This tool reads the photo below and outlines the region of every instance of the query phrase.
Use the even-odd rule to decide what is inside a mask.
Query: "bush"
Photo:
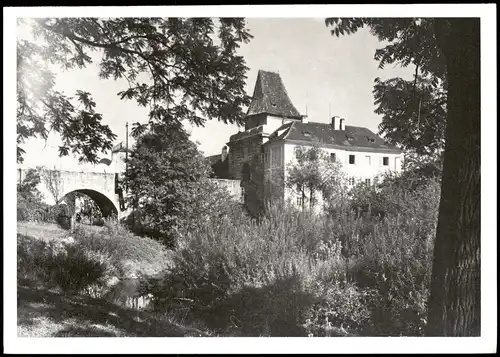
[[[20,277],[44,283],[47,286],[60,288],[63,292],[70,293],[81,293],[91,285],[98,285],[102,286],[105,280],[110,276],[117,275],[116,270],[116,266],[112,264],[109,256],[103,255],[86,249],[80,244],[63,243],[54,241],[47,242],[20,235],[18,235],[18,273]]]
[[[368,303],[374,293],[373,291],[365,290],[360,289],[351,283],[334,281],[327,283],[317,282],[315,288],[320,297],[318,302],[313,305],[309,310],[305,325],[308,335],[319,336],[343,335],[353,331],[362,331],[370,320],[370,311],[368,307]]]
[[[376,225],[371,233],[355,242],[355,252],[350,255],[348,273],[349,277],[357,282],[361,288],[378,292],[369,301],[372,312],[371,321],[371,326],[367,329],[367,333],[378,335],[402,335],[410,336],[422,334],[425,321],[426,303],[430,282],[432,258],[432,233],[427,236],[418,234],[419,230],[415,222],[403,222],[402,218],[392,218],[384,221]]]
[[[46,242],[41,240],[18,234],[18,277],[41,283],[47,287],[57,288],[67,293],[90,295],[99,298],[109,296],[122,295],[114,285],[125,286],[116,283],[128,279],[140,279],[142,275],[154,274],[164,268],[168,262],[167,252],[161,244],[151,239],[136,237],[118,224],[113,222],[107,222],[105,227],[101,229],[77,226],[72,240],[66,241],[59,239]]]
[[[308,312],[317,301],[328,298],[327,290],[319,294],[314,283],[320,280],[345,280],[345,271],[334,227],[319,217],[287,209],[283,210],[271,207],[266,216],[258,223],[241,216],[239,220],[222,219],[218,224],[209,224],[184,237],[173,257],[173,267],[166,271],[163,279],[157,282],[153,293],[156,299],[172,303],[181,302],[190,309],[193,316],[203,316],[208,327],[221,331],[235,325],[229,321],[241,321],[241,333],[253,335],[268,334],[275,336],[287,333],[305,335],[304,323]]]
[[[391,212],[386,218],[360,217],[346,213],[332,217],[299,212],[287,206],[271,205],[259,222],[244,216],[228,217],[201,226],[180,238],[178,248],[173,255],[173,266],[164,271],[163,278],[151,281],[151,291],[159,308],[186,308],[194,319],[203,319],[208,327],[222,334],[250,336],[269,335],[275,336],[336,335],[421,335],[426,322],[426,303],[430,281],[433,239],[435,234],[439,196],[439,183],[435,180],[408,191],[384,189],[379,196],[382,207],[395,207],[394,203],[403,204],[403,198],[412,199],[405,207]]]

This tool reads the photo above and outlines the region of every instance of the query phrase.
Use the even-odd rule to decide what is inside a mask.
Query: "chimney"
[[[338,116],[333,116],[331,119],[331,123],[333,130],[341,130],[339,129],[340,125],[340,119],[342,119]]]
[[[306,123],[310,122],[308,120],[308,116],[306,115],[302,115],[301,117],[301,121],[302,123]]]
[[[341,118],[340,121],[339,126],[339,130],[345,130],[345,118]]]
[[[228,154],[228,150],[226,149],[228,149],[226,145],[224,145],[221,152],[221,161],[223,161],[227,158]]]

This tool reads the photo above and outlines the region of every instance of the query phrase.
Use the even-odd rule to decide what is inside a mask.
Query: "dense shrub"
[[[69,228],[70,217],[69,208],[65,205],[49,205],[43,202],[40,197],[36,196],[23,194],[18,192],[17,199],[17,221],[26,222],[36,222],[55,223],[64,228]]]
[[[210,196],[214,201],[202,200],[205,204],[192,211],[191,221],[197,212],[202,214],[185,229],[179,229],[176,251],[167,251],[161,242],[145,237],[139,238],[117,223],[108,222],[104,228],[78,227],[74,233],[75,242],[69,247],[54,246],[46,243],[22,244],[18,257],[25,268],[22,274],[39,276],[66,290],[87,293],[90,287],[97,287],[101,296],[114,296],[125,300],[131,294],[152,294],[155,308],[164,312],[174,310],[193,320],[202,320],[205,326],[218,334],[238,336],[339,336],[350,335],[415,336],[422,335],[427,319],[426,303],[430,284],[432,250],[436,227],[439,198],[439,180],[431,178],[415,183],[406,176],[389,178],[374,188],[355,191],[351,197],[352,208],[363,202],[386,213],[384,217],[369,214],[361,216],[344,211],[334,216],[321,215],[298,211],[284,204],[270,204],[258,220],[252,219],[226,202],[226,196]],[[111,287],[108,282],[114,277],[122,282]],[[126,283],[127,278],[140,279]]]
[[[430,280],[432,253],[432,232],[428,232],[428,236],[419,234],[421,230],[416,222],[404,222],[402,217],[384,220],[375,225],[371,233],[363,237],[358,236],[349,255],[348,274],[349,278],[357,282],[361,288],[378,292],[370,300],[372,314],[371,321],[372,325],[367,332],[378,335],[418,335],[422,333],[425,321],[425,308]]]
[[[257,222],[244,216],[225,218],[205,224],[183,236],[173,256],[173,266],[165,270],[162,278],[154,281],[150,286],[159,308],[187,309],[194,318],[202,318],[208,327],[220,333],[246,336],[345,335],[421,335],[426,322],[426,303],[430,281],[432,246],[436,226],[439,197],[439,184],[437,180],[429,180],[425,183],[404,191],[404,185],[392,189],[381,186],[378,192],[379,205],[390,213],[385,218],[369,216],[359,217],[348,212],[332,217],[300,212],[286,206],[271,205],[266,211],[266,215]],[[398,204],[405,207],[395,209]]]
[[[90,295],[99,298],[111,296],[124,295],[119,289],[124,288],[125,284],[118,284],[121,280],[136,279],[161,271],[168,262],[167,252],[161,244],[151,239],[134,236],[119,224],[112,222],[108,222],[104,228],[77,226],[72,238],[66,239],[43,240],[23,235],[18,233],[18,277],[41,283],[48,287],[57,288],[67,293]],[[127,289],[126,293],[141,294],[136,291],[132,292]]]
[[[239,326],[243,335],[269,334],[273,336],[306,334],[305,322],[308,316],[318,323],[318,317],[311,312],[322,301],[333,306],[335,297],[328,289],[318,289],[317,282],[345,281],[345,270],[334,226],[314,215],[305,214],[288,209],[282,210],[271,207],[267,216],[257,223],[242,217],[238,220],[223,219],[217,224],[209,224],[184,237],[173,257],[173,267],[167,270],[164,277],[153,292],[157,300],[184,302],[194,316],[202,316],[209,327],[222,332],[230,327]],[[349,319],[350,307],[339,306],[342,311],[338,314],[346,319],[345,327],[355,327]],[[350,289],[355,287],[346,283]]]

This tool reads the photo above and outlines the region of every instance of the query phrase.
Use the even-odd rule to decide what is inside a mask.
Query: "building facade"
[[[257,79],[251,103],[248,110],[245,125],[245,130],[232,135],[220,154],[209,158],[218,177],[228,179],[240,180],[245,202],[250,211],[258,212],[262,203],[259,198],[267,194],[271,185],[283,185],[279,178],[286,179],[288,165],[295,160],[295,147],[300,146],[308,147],[315,146],[320,147],[334,160],[339,161],[351,187],[360,182],[372,184],[377,177],[387,171],[401,171],[402,153],[400,149],[389,144],[367,128],[347,125],[345,118],[332,117],[328,123],[310,122],[306,116],[300,114],[291,101],[279,74],[260,70]],[[273,192],[281,192],[282,197],[293,199],[292,194],[282,187],[275,187]]]

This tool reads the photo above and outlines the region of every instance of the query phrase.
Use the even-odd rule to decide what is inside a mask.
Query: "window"
[[[330,156],[330,161],[335,162],[336,160],[336,155],[335,153],[331,153]]]
[[[243,149],[243,153],[244,159],[245,161],[248,157],[248,147],[244,147]]]
[[[371,185],[371,181],[370,178],[366,178],[368,179],[365,179],[365,184],[369,186]]]
[[[355,164],[355,155],[349,155],[349,164]]]
[[[354,177],[350,177],[349,180],[349,185],[353,186],[355,183],[355,178]]]
[[[370,166],[371,164],[371,157],[369,156],[365,156],[365,160],[367,165]]]
[[[270,153],[267,152],[263,153],[263,159],[264,163],[268,163],[269,159],[269,154]]]
[[[300,196],[298,197],[297,198],[297,204],[298,206],[302,206],[303,200],[301,196]]]
[[[388,166],[389,164],[389,157],[383,157],[383,164],[384,166]]]

